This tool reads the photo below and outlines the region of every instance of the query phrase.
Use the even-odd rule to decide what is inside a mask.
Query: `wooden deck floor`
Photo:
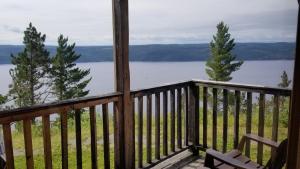
[[[161,163],[154,167],[152,168],[155,169],[209,169],[203,166],[204,162],[204,161],[203,157],[199,156],[198,157],[190,156],[193,154],[187,150],[183,152]]]

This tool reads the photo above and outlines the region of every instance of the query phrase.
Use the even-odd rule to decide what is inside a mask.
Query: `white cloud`
[[[130,14],[130,44],[159,43],[198,43],[210,41],[212,35],[215,31],[215,26],[220,20],[224,20],[230,27],[232,35],[239,41],[294,41],[296,32],[297,1],[295,0],[203,0],[129,0]],[[0,18],[0,44],[22,44],[22,32],[31,21],[39,30],[47,35],[47,44],[55,44],[58,34],[63,34],[69,37],[70,40],[81,45],[106,45],[112,43],[112,25],[111,0],[25,0],[0,0],[0,9],[1,13]]]

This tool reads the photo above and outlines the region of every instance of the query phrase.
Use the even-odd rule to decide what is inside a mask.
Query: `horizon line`
[[[158,43],[140,44],[129,44],[129,46],[142,46],[159,45],[195,45],[208,44],[211,42],[205,42],[201,43]],[[247,44],[253,43],[251,44],[259,43],[264,44],[281,43],[297,43],[294,41],[276,41],[272,42],[260,41],[255,41],[251,42],[235,42],[235,44],[244,44],[249,43]],[[89,45],[82,44],[84,45],[79,45],[75,43],[78,48],[78,46],[83,47],[95,47],[104,46],[110,47],[114,45],[112,44],[101,44],[97,45],[93,44]],[[24,46],[24,44],[0,44],[0,46]],[[45,44],[45,46],[55,47],[58,45],[49,44]],[[69,43],[72,44],[74,43]]]

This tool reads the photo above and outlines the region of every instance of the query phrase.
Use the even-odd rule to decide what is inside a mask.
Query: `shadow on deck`
[[[208,168],[204,167],[204,157],[200,155],[201,156],[193,156],[191,151],[187,150],[179,154],[159,164],[152,168],[153,169],[206,169]]]

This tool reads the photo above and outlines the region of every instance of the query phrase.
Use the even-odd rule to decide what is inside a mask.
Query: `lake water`
[[[208,79],[208,78],[205,72],[205,62],[130,62],[131,80],[131,89],[135,89],[160,85],[164,83],[176,82],[185,80],[198,79]],[[292,78],[294,61],[245,61],[240,70],[234,73],[232,82],[263,85],[276,87],[280,81],[280,77],[284,69],[288,74],[289,78]],[[95,95],[102,94],[114,91],[114,68],[113,62],[98,62],[96,63],[81,63],[77,65],[82,68],[90,68],[91,72],[92,80],[88,86],[91,91],[89,95]],[[7,93],[11,79],[9,75],[9,70],[13,65],[0,65],[0,93],[3,94]]]

